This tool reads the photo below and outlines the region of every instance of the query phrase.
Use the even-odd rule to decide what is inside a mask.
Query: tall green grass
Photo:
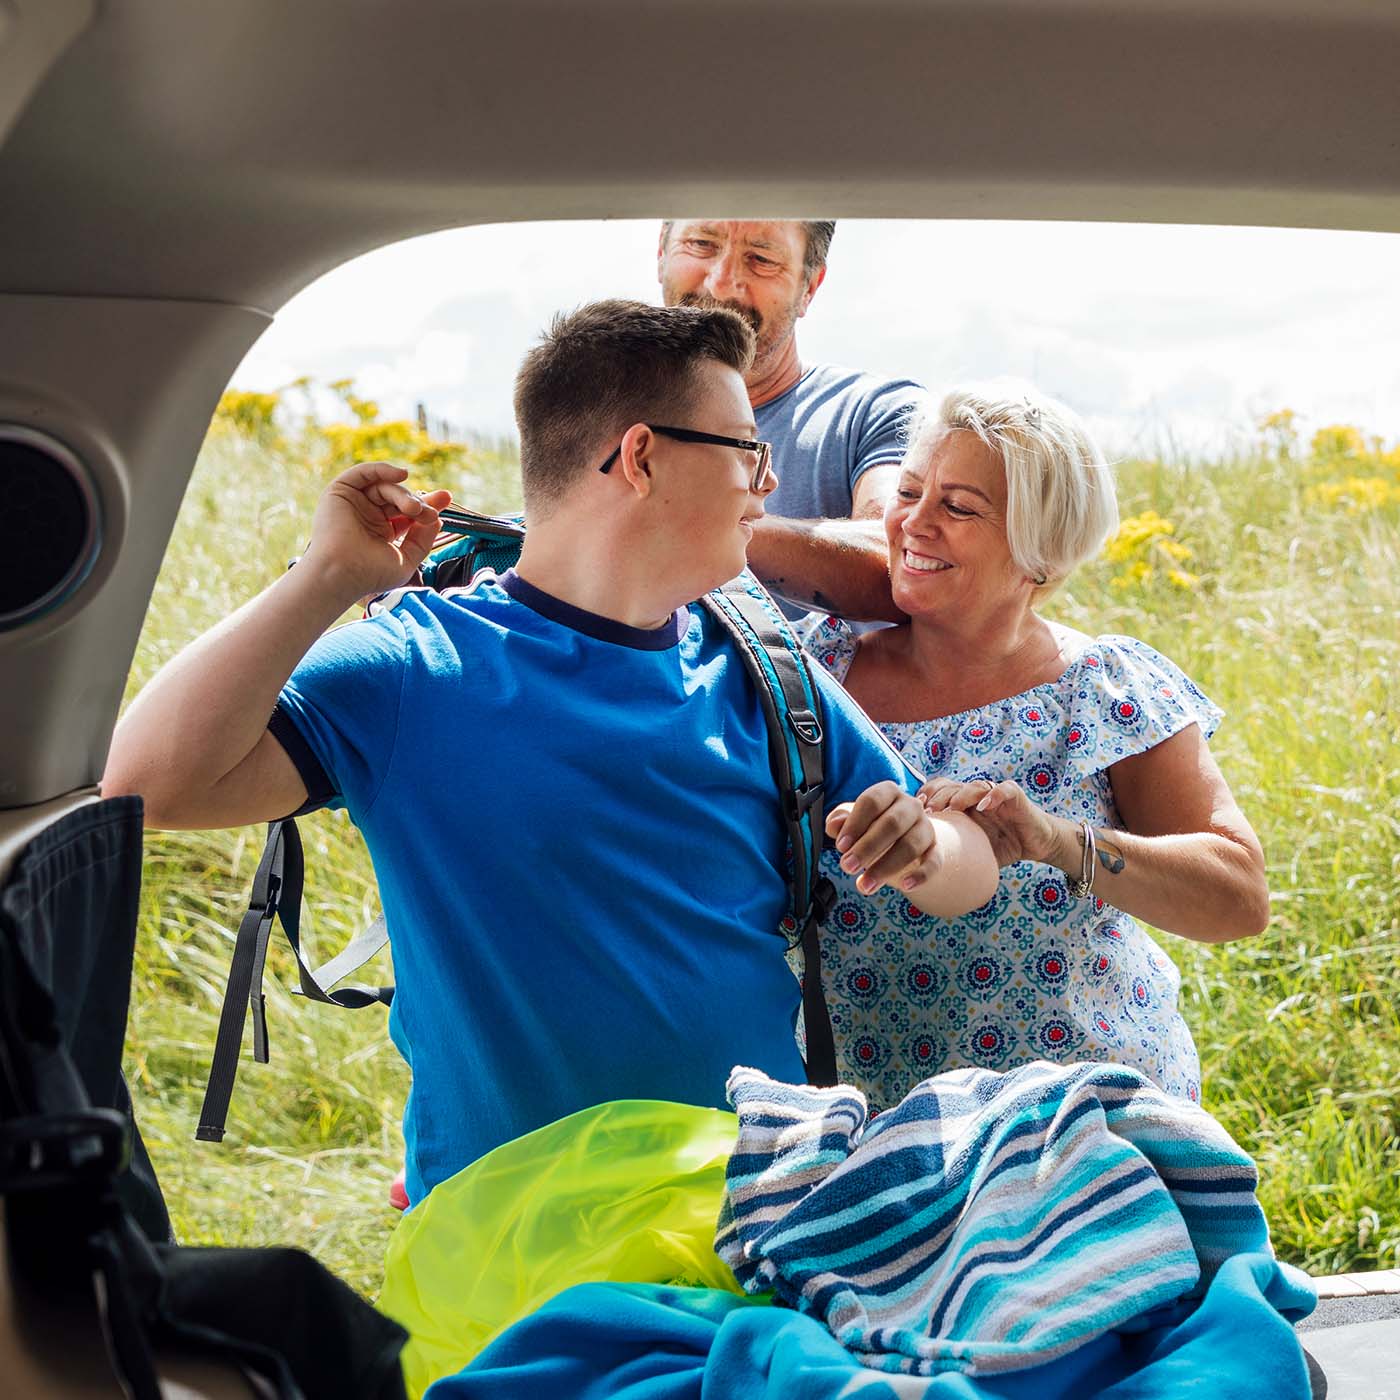
[[[1263,451],[1256,459],[1208,464],[1128,463],[1119,472],[1124,516],[1153,510],[1175,527],[1170,539],[1189,548],[1196,587],[1174,587],[1160,558],[1151,578],[1125,584],[1125,563],[1106,559],[1080,571],[1051,611],[1082,630],[1136,634],[1175,658],[1228,713],[1212,748],[1265,846],[1275,905],[1268,933],[1238,945],[1209,948],[1162,936],[1182,970],[1185,1011],[1202,1053],[1206,1104],[1260,1164],[1262,1198],[1280,1255],[1318,1272],[1400,1265],[1400,533],[1394,499],[1349,511],[1345,500],[1321,503],[1312,487],[1329,469]],[[223,1144],[193,1142],[232,939],[261,846],[261,831],[149,835],[127,1059],[139,1112],[182,1239],[193,1242],[303,1244],[364,1292],[375,1290],[392,1214],[385,1193],[402,1151],[398,1122],[408,1080],[378,1008],[350,1014],[289,997],[289,959],[275,945],[268,969],[271,1065],[243,1063]],[[265,585],[301,547],[312,504],[331,469],[324,438],[304,435],[294,448],[271,429],[232,431],[227,421],[201,454],[152,603],[132,678],[132,691],[185,643]],[[308,848],[308,912],[314,939],[329,953],[365,923],[377,905],[368,859],[345,818],[324,813],[301,823]],[[492,510],[515,505],[514,473],[504,452],[483,448],[427,461],[464,502]]]
[[[279,931],[269,954],[267,985],[271,1064],[256,1065],[244,1054],[222,1144],[193,1141],[233,942],[262,846],[262,827],[230,831],[148,834],[126,1059],[141,1123],[183,1242],[245,1244],[293,1243],[307,1248],[364,1293],[377,1290],[384,1245],[397,1214],[387,1206],[387,1188],[403,1157],[399,1120],[408,1085],[406,1068],[387,1036],[384,1010],[341,1011],[289,995],[296,973]],[[340,463],[314,422],[289,441],[267,421],[240,424],[217,421],[198,461],[152,599],[128,687],[129,697],[182,647],[269,583],[302,548],[314,500]],[[310,952],[330,956],[377,913],[377,889],[364,845],[344,815],[325,813],[300,821],[308,869],[305,918]],[[448,485],[462,502],[489,510],[513,509],[519,500],[515,465],[494,442],[432,455],[432,483]],[[359,974],[368,983],[393,981],[387,952]]]

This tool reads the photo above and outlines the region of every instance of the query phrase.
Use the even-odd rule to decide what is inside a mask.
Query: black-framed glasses
[[[756,493],[760,490],[771,468],[772,448],[768,441],[735,438],[692,429],[649,424],[645,424],[652,432],[683,442],[723,446],[757,453],[757,463],[749,483],[749,490]],[[607,473],[620,455],[621,447],[620,443],[599,468],[600,473]]]

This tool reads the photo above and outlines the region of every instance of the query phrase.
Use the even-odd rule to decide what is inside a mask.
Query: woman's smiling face
[[[885,529],[890,548],[891,583],[895,602],[910,617],[931,614],[951,617],[997,610],[1031,588],[1030,582],[1012,559],[1006,533],[1007,487],[1001,457],[972,431],[939,426],[917,440],[903,464],[896,488],[885,510]]]

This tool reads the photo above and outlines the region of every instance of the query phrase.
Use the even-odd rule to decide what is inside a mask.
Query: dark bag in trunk
[[[131,1400],[160,1400],[152,1348],[170,1348],[233,1364],[280,1400],[337,1400],[346,1396],[401,1400],[404,1390],[398,1355],[407,1335],[309,1256],[295,1249],[185,1249],[169,1243],[169,1217],[134,1122],[120,1067],[128,1001],[142,851],[140,799],[121,798],[80,807],[48,828],[20,854],[0,894],[0,1191],[5,1199],[9,1270],[19,1286],[48,1305],[97,1306],[114,1370]]]
[[[164,1243],[172,1238],[171,1225],[158,1181],[132,1114],[130,1098],[121,1069],[141,875],[142,843],[140,798],[122,798],[82,807],[50,825],[21,852],[0,892],[0,916],[4,916],[19,953],[39,985],[51,996],[58,1036],[80,1078],[90,1106],[115,1110],[128,1125],[132,1157],[116,1183],[119,1195],[150,1240]]]

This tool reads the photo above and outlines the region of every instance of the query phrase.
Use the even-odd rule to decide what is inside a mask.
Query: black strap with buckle
[[[304,880],[304,853],[295,822],[288,818],[269,824],[268,839],[255,875],[251,898],[238,931],[218,1027],[208,1083],[196,1134],[197,1140],[215,1142],[223,1139],[246,1017],[251,1010],[253,1025],[253,1056],[258,1063],[268,1063],[270,1056],[263,985],[266,961],[273,923],[279,919],[299,968],[299,993],[310,999],[348,1009],[392,1002],[393,988],[352,985],[333,989],[333,983],[373,955],[388,939],[381,919],[337,956],[319,968],[309,967],[301,947],[300,918]]]

